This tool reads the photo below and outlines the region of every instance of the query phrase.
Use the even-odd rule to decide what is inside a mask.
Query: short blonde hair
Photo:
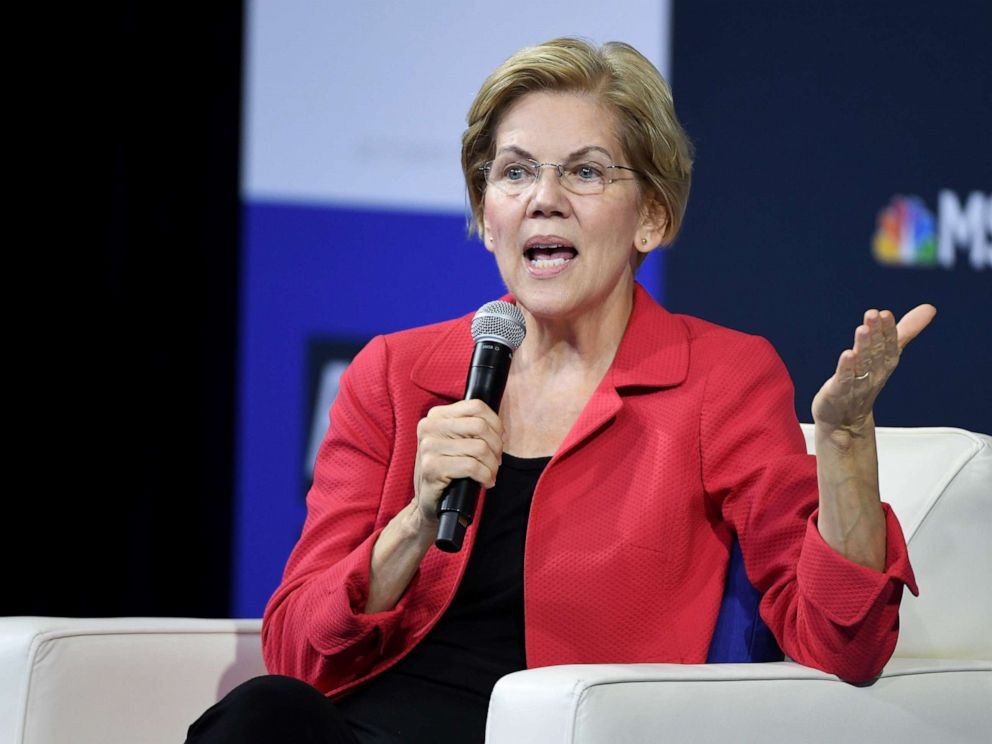
[[[583,39],[564,37],[520,50],[504,62],[487,78],[469,109],[466,128],[462,138],[462,164],[472,212],[470,234],[481,232],[486,181],[480,168],[493,157],[496,134],[501,118],[514,102],[529,93],[539,91],[587,93],[597,97],[615,113],[618,128],[617,136],[628,162],[624,163],[642,174],[641,181],[645,189],[642,207],[649,208],[654,202],[665,209],[667,221],[663,243],[671,243],[682,224],[690,187],[693,147],[677,119],[669,86],[651,62],[630,45],[620,42],[608,42],[598,49]]]

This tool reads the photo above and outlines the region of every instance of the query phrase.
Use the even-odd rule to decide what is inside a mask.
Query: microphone
[[[523,341],[526,334],[524,316],[514,304],[503,301],[493,301],[482,306],[474,316],[471,327],[475,347],[468,372],[464,399],[481,399],[497,414],[506,383],[513,353]],[[444,490],[438,509],[439,523],[435,546],[445,552],[457,552],[461,549],[467,527],[473,522],[480,485],[468,477],[452,481]]]

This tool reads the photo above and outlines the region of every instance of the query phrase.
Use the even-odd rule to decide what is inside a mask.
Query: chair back
[[[900,611],[900,637],[894,656],[906,658],[992,659],[992,437],[954,428],[877,428],[877,434],[881,498],[892,506],[901,523],[920,592],[919,598],[905,591]],[[802,424],[809,452],[814,452],[812,424]]]
[[[900,637],[894,656],[903,658],[992,659],[992,437],[953,428],[906,428],[880,427],[876,430],[881,498],[892,506],[902,525],[921,596],[904,592],[900,613]],[[783,656],[758,612],[760,596],[747,580],[739,545],[735,540],[728,569],[727,584],[708,657],[710,663],[779,661]],[[813,424],[801,424],[809,453],[815,453]]]

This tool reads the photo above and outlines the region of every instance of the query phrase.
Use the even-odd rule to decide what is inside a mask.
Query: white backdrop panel
[[[507,0],[499,2],[471,0],[333,2],[314,0],[256,0],[248,6],[242,196],[249,200],[361,205],[405,209],[460,212],[466,208],[459,163],[460,139],[468,106],[487,74],[517,49],[558,36],[578,35],[599,43],[618,39],[632,44],[653,61],[667,78],[670,0],[616,0],[612,2]]]

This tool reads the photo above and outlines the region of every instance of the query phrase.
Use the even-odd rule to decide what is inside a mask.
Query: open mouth
[[[545,243],[536,241],[528,243],[523,254],[533,268],[540,269],[553,268],[563,266],[579,254],[573,246],[563,243]]]

